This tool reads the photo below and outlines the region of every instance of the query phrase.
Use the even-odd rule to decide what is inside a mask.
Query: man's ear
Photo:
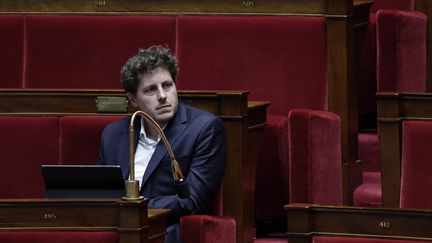
[[[131,103],[134,108],[138,108],[138,104],[136,98],[136,94],[131,92],[127,92],[126,94],[130,103]]]

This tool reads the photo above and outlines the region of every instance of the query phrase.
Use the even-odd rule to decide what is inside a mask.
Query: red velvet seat
[[[388,91],[409,92],[426,92],[426,16],[421,13],[413,11],[385,10],[379,10],[376,16],[377,66],[377,88],[378,92]],[[363,175],[364,182],[367,186],[362,185],[354,191],[354,205],[359,206],[381,206],[375,203],[381,201],[381,184],[369,180],[371,177]],[[364,135],[359,135],[359,157],[367,163],[372,163],[379,160],[376,152],[378,144],[377,134],[370,134],[368,138]],[[365,169],[365,173],[372,171]]]
[[[2,155],[0,162],[1,166],[0,175],[0,184],[2,189],[0,191],[0,198],[43,198],[45,193],[41,172],[40,168],[41,164],[54,164],[59,162],[59,121],[57,117],[29,117],[7,116],[0,116],[0,152]]]
[[[26,54],[25,63],[26,71],[24,79],[24,88],[121,88],[119,81],[119,70],[129,56],[137,51],[139,47],[146,47],[157,44],[165,44],[175,50],[175,17],[171,16],[63,16],[44,15],[40,16],[25,16],[26,30]]]

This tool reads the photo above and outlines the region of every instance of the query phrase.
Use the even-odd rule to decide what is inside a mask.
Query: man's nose
[[[165,91],[162,87],[158,87],[158,91],[157,96],[158,94],[158,100],[161,100],[166,99],[167,96],[166,95]]]

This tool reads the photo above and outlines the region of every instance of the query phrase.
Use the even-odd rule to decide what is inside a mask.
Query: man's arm
[[[203,214],[208,212],[218,192],[225,168],[226,164],[226,135],[223,122],[218,118],[215,117],[208,120],[202,127],[197,139],[195,148],[193,152],[190,170],[186,176],[186,180],[189,186],[191,194],[188,198],[182,199],[175,195],[161,196],[150,199],[149,208],[167,208],[171,209],[171,216],[178,218],[183,215],[198,214]]]

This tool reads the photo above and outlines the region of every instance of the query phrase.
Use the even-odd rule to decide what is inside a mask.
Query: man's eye
[[[173,83],[171,82],[169,83],[164,83],[163,86],[164,89],[168,89],[172,87],[173,85]]]
[[[145,94],[149,94],[150,95],[155,93],[157,89],[155,87],[151,87],[145,90],[144,91]]]

